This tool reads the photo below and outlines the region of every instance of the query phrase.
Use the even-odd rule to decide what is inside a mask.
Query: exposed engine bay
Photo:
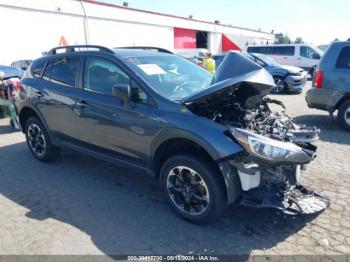
[[[228,101],[221,106],[212,111],[209,111],[207,117],[219,123],[232,125],[233,126],[247,129],[257,133],[258,134],[267,136],[274,139],[302,144],[317,141],[320,130],[315,127],[300,126],[293,123],[290,117],[286,115],[284,111],[276,112],[271,112],[269,105],[271,103],[277,104],[285,108],[284,104],[280,101],[271,99],[265,96],[257,105],[252,108],[246,109],[241,107],[239,103],[232,101]]]
[[[224,59],[219,68],[214,80],[214,84],[211,89],[186,100],[185,105],[194,113],[228,127],[228,135],[234,142],[238,142],[245,150],[246,154],[237,156],[230,160],[230,164],[236,169],[239,177],[242,193],[238,202],[245,205],[277,208],[287,214],[308,214],[318,212],[328,207],[330,203],[327,198],[301,185],[299,179],[307,164],[315,159],[317,147],[312,142],[318,141],[320,132],[318,128],[295,124],[289,116],[284,111],[285,107],[282,102],[268,97],[274,83],[271,76],[255,65],[234,53],[229,53]],[[273,104],[281,106],[283,110],[274,112],[269,108]],[[241,69],[232,73],[232,68],[243,68]],[[231,67],[231,71],[226,69]]]

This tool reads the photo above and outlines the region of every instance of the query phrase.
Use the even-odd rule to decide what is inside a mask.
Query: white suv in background
[[[293,66],[300,67],[307,71],[312,75],[322,56],[324,52],[317,47],[313,46],[309,44],[282,44],[278,45],[256,45],[247,47],[247,52],[252,53],[257,53],[264,54],[270,56],[279,63],[283,65],[289,65]]]

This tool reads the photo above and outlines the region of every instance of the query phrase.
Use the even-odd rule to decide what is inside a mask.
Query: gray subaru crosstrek
[[[344,42],[336,42],[329,46],[321,60],[316,71],[315,72],[313,78],[313,85],[306,95],[306,100],[309,107],[328,111],[332,115],[338,109],[337,119],[346,129],[350,131],[350,41],[346,41]]]
[[[300,184],[299,178],[306,166],[315,158],[316,146],[311,143],[318,139],[319,129],[296,125],[282,112],[272,112],[268,105],[272,103],[283,104],[266,96],[275,84],[268,71],[238,53],[228,53],[215,75],[186,59],[168,52],[131,49],[110,49],[98,46],[71,46],[54,48],[46,55],[34,61],[22,79],[22,86],[16,96],[16,107],[22,130],[25,134],[28,146],[34,157],[41,161],[50,161],[58,156],[61,148],[68,148],[149,174],[159,179],[161,188],[168,203],[177,214],[191,222],[206,223],[218,217],[228,205],[233,203],[251,206],[276,208],[288,214],[307,214],[321,211],[329,205],[328,199]]]

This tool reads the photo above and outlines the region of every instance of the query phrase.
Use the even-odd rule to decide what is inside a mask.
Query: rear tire
[[[210,222],[216,220],[225,209],[227,204],[226,197],[226,188],[223,180],[215,167],[206,159],[196,156],[188,154],[176,155],[168,159],[162,166],[160,173],[160,182],[163,193],[169,204],[175,213],[189,222],[200,224],[205,224]]]
[[[350,100],[347,100],[341,104],[339,108],[337,118],[339,122],[340,122],[347,131],[350,131]]]
[[[59,156],[60,149],[53,145],[52,144],[48,135],[48,133],[41,121],[36,117],[30,117],[26,122],[25,129],[25,133],[27,144],[30,150],[34,157],[40,161],[45,162],[49,162],[54,160]]]

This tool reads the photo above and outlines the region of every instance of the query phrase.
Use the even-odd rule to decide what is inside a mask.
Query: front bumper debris
[[[315,127],[307,127],[303,125],[301,126],[296,126],[295,124],[295,130],[293,130],[289,131],[290,139],[292,142],[297,143],[309,143],[314,142],[319,140],[320,131],[321,130]]]
[[[252,189],[246,192],[243,192],[240,203],[241,205],[259,207],[263,207],[276,208],[284,213],[289,215],[312,214],[320,212],[325,209],[331,204],[328,198],[320,194],[306,188],[300,184],[296,184],[287,191],[283,192],[277,192],[271,191],[266,188],[262,187]]]
[[[300,176],[307,166],[304,164],[279,164],[267,163],[258,159],[245,156],[229,161],[230,163],[237,171],[241,187],[241,192],[236,202],[237,203],[245,206],[274,208],[279,210],[286,214],[292,215],[309,214],[317,213],[327,208],[330,204],[330,200],[325,196],[309,189],[300,184]],[[314,156],[316,150],[309,144],[309,149],[303,149]]]
[[[291,75],[287,76],[285,80],[288,86],[288,89],[291,91],[302,91],[306,83],[306,75],[303,74],[299,76],[295,76]]]

